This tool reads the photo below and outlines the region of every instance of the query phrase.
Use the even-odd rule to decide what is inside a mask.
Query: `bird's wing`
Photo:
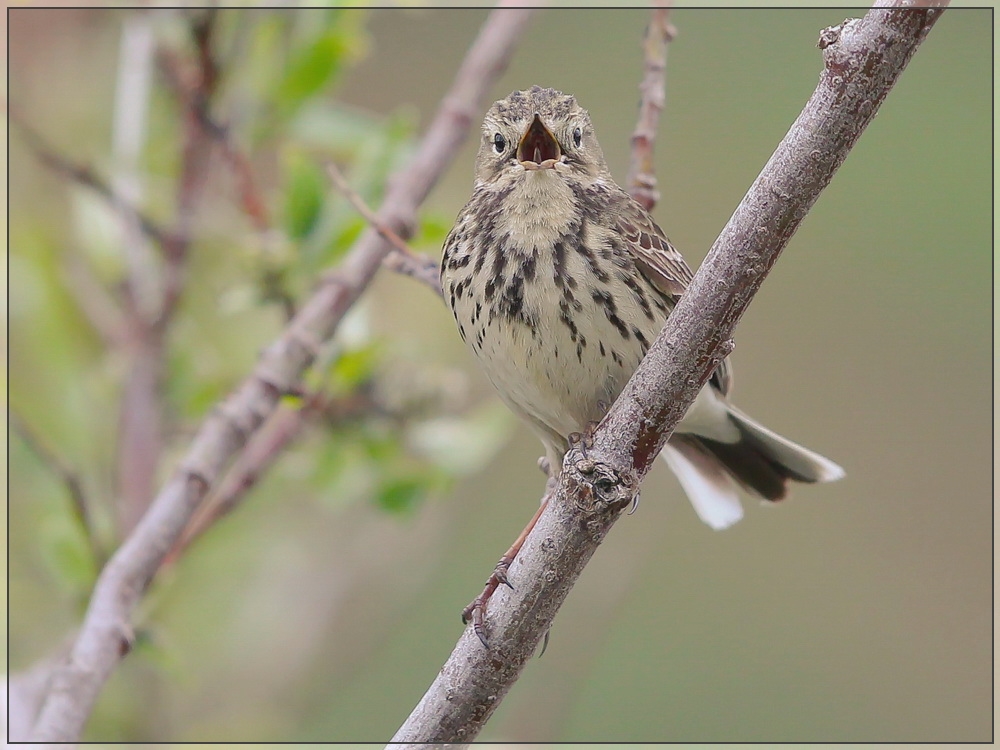
[[[626,241],[637,267],[658,290],[675,302],[687,287],[693,277],[693,273],[680,252],[676,250],[650,216],[644,209],[633,201],[629,200],[618,222],[618,232]]]
[[[672,308],[693,278],[693,272],[681,254],[670,242],[646,210],[630,199],[626,204],[617,224],[619,235],[623,238],[637,268],[657,290],[670,300]],[[729,393],[732,380],[731,368],[727,358],[718,367],[712,377],[712,382],[724,396]]]

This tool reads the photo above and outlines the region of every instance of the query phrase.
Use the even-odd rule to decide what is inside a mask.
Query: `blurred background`
[[[778,508],[749,503],[744,521],[715,534],[697,520],[672,474],[657,467],[646,482],[639,512],[618,522],[560,612],[545,656],[531,662],[479,739],[499,741],[988,741],[992,735],[992,372],[991,11],[954,9],[945,13],[778,263],[737,331],[735,400],[749,415],[843,464],[848,479],[833,485],[800,488]],[[499,404],[461,342],[442,302],[411,279],[382,271],[305,384],[328,399],[240,504],[164,568],[137,614],[137,647],[109,681],[86,731],[89,741],[385,741],[419,700],[461,633],[459,614],[536,507],[544,482],[535,465],[541,446]],[[153,491],[170,475],[202,418],[249,372],[259,352],[364,227],[352,208],[327,183],[321,160],[334,157],[363,198],[377,206],[387,174],[405,161],[486,15],[486,10],[219,10],[209,40],[220,71],[208,112],[227,128],[227,144],[206,148],[183,295],[161,344]],[[9,408],[17,423],[9,444],[9,666],[18,673],[55,652],[78,625],[99,563],[141,511],[143,491],[124,492],[122,431],[132,417],[126,392],[147,354],[100,328],[121,315],[121,300],[166,263],[153,244],[137,240],[105,200],[42,164],[25,129],[9,126]],[[182,94],[195,66],[197,11],[18,8],[9,12],[9,106],[51,152],[94,170],[164,226],[174,226],[186,123]],[[669,50],[666,106],[655,150],[662,198],[654,215],[695,267],[816,85],[821,66],[818,32],[845,19],[845,10],[678,10],[671,17],[679,32]],[[570,91],[590,111],[612,171],[624,183],[638,96],[646,10],[546,10],[538,13],[490,101],[535,83]],[[415,249],[433,256],[471,189],[475,132],[423,208]],[[55,464],[78,479],[90,519],[86,533]],[[307,402],[288,398],[284,412],[292,418]]]

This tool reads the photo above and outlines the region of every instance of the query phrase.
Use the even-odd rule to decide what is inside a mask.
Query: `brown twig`
[[[218,72],[212,57],[211,44],[215,14],[210,11],[197,18],[192,27],[197,61],[194,73],[185,80],[191,87],[180,90],[184,134],[172,229],[162,247],[161,293],[158,307],[151,315],[146,312],[147,303],[141,296],[142,286],[139,279],[130,275],[125,286],[127,308],[132,330],[129,345],[130,367],[123,386],[119,421],[116,472],[119,497],[119,527],[125,535],[139,522],[154,497],[157,472],[163,450],[163,416],[162,379],[166,355],[166,334],[184,290],[193,223],[209,168],[209,157],[213,141],[203,123],[201,112],[207,108],[218,80]]]
[[[358,392],[331,401],[320,392],[305,397],[303,403],[297,407],[281,405],[262,428],[251,439],[235,461],[218,488],[194,517],[173,549],[164,561],[163,566],[169,565],[186,552],[190,545],[224,517],[236,510],[260,479],[311,423],[323,418],[329,418],[336,424],[377,411],[377,406],[366,393]]]
[[[29,149],[44,166],[76,183],[92,190],[107,200],[110,205],[127,217],[135,221],[147,237],[162,246],[171,240],[170,233],[164,228],[114,192],[107,181],[97,174],[91,167],[75,163],[52,147],[40,134],[27,124],[15,108],[8,106],[8,115],[11,122],[16,126]]]
[[[326,166],[329,177],[337,188],[365,220],[387,241],[393,246],[393,250],[383,259],[383,265],[390,270],[411,277],[432,289],[438,296],[442,296],[440,281],[439,263],[430,257],[414,252],[405,241],[390,228],[381,223],[375,213],[352,187],[334,162],[328,162]]]
[[[297,440],[315,413],[308,403],[298,408],[281,405],[266,423],[247,444],[212,497],[207,498],[204,505],[192,520],[163,562],[163,566],[169,566],[183,555],[191,544],[222,518],[237,508],[259,480],[293,442]]]
[[[705,382],[731,348],[734,328],[788,241],[872,118],[942,10],[898,8],[871,10],[863,19],[849,21],[826,39],[823,74],[811,98],[734,213],[628,384],[596,431],[585,453],[579,444],[567,452],[556,491],[518,556],[519,570],[512,590],[502,586],[491,602],[487,620],[490,648],[486,650],[469,626],[427,692],[391,742],[415,747],[418,743],[467,743],[473,740],[519,676],[590,557],[638,491],[640,481]]]
[[[320,343],[326,340],[375,275],[391,246],[373,229],[366,231],[343,261],[337,275],[318,288],[277,340],[266,349],[252,374],[204,421],[176,472],[163,487],[145,515],[101,571],[69,659],[57,671],[33,731],[34,742],[77,742],[102,688],[128,647],[132,614],[164,558],[182,534],[194,511],[219,479],[225,466],[277,407],[281,395],[301,380],[303,372],[314,360]],[[391,180],[378,218],[403,237],[415,221],[416,210],[454,156],[480,112],[486,94],[505,68],[532,12],[527,9],[505,8],[492,11],[474,42],[410,164]]]
[[[649,212],[660,198],[655,175],[654,146],[658,123],[664,107],[665,97],[665,77],[668,45],[676,37],[676,29],[669,21],[672,0],[662,0],[653,8],[643,44],[644,76],[640,84],[641,100],[636,128],[631,138],[632,153],[627,185],[630,195]]]
[[[11,409],[8,411],[9,425],[31,451],[38,457],[41,462],[65,487],[71,502],[71,507],[87,542],[94,563],[99,568],[106,561],[106,553],[98,538],[94,525],[89,502],[78,474],[54,452],[47,447],[18,413]]]

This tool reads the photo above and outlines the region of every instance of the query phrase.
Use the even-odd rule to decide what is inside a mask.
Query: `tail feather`
[[[741,442],[745,442],[788,478],[804,483],[822,483],[835,481],[845,477],[844,469],[834,462],[771,431],[730,405],[729,416],[740,432]]]
[[[742,518],[742,509],[737,492],[737,485],[766,500],[777,501],[785,497],[789,480],[807,483],[836,481],[844,476],[844,470],[837,464],[769,430],[727,404],[730,420],[738,432],[738,437],[732,441],[713,439],[690,433],[675,433],[664,451],[664,457],[680,481],[700,518],[711,527],[718,529],[727,527]]]
[[[715,530],[724,529],[738,522],[744,514],[736,483],[713,456],[686,436],[675,436],[666,445],[661,455],[677,477],[700,519]]]

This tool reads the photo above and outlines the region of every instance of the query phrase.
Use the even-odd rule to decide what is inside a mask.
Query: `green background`
[[[640,511],[617,524],[559,613],[545,657],[532,661],[480,737],[500,741],[987,741],[992,735],[992,292],[991,11],[949,10],[932,31],[877,116],[787,248],[737,330],[735,400],[744,411],[843,464],[848,478],[834,485],[798,488],[788,502],[772,509],[748,501],[745,521],[721,534],[699,523],[670,472],[658,467],[645,483]],[[314,435],[287,456],[240,509],[166,574],[140,609],[140,621],[153,645],[124,661],[105,689],[86,736],[93,740],[386,741],[423,694],[460,635],[459,613],[536,506],[544,481],[534,465],[541,448],[527,430],[503,415],[440,301],[410,280],[383,272],[364,299],[362,314],[397,368],[450,366],[488,419],[509,426],[509,437],[488,465],[399,515],[304,478],[304,457],[324,451],[323,435]],[[814,88],[822,65],[817,33],[848,15],[847,10],[678,10],[671,16],[680,33],[669,49],[666,107],[655,148],[662,198],[655,217],[695,267]],[[104,355],[59,284],[58,258],[81,240],[80,194],[41,169],[12,132],[10,163],[10,400],[83,473],[95,495],[108,493],[120,363]],[[122,11],[17,11],[10,16],[10,99],[35,126],[78,160],[105,167]],[[536,83],[573,93],[590,112],[614,176],[624,182],[640,81],[640,43],[648,11],[549,10],[538,13],[491,100]],[[216,394],[237,383],[282,325],[277,312],[224,304],[247,231],[232,207],[232,187],[221,181],[206,199],[183,316],[170,340],[174,358],[193,362],[183,394],[197,392],[199,372],[210,372]],[[367,12],[366,54],[324,97],[425,126],[486,13],[481,10],[380,10]],[[51,548],[68,523],[62,489],[15,438],[10,463],[10,666],[20,670],[50,651],[80,619],[80,586],[53,573]],[[469,196],[476,137],[464,144],[425,207],[447,225]],[[199,419],[187,413],[173,427],[167,474]],[[167,192],[156,170],[170,155],[150,149],[145,155],[155,191]],[[280,203],[272,168],[263,163],[264,191]],[[171,120],[154,110],[151,131],[171,127]]]

